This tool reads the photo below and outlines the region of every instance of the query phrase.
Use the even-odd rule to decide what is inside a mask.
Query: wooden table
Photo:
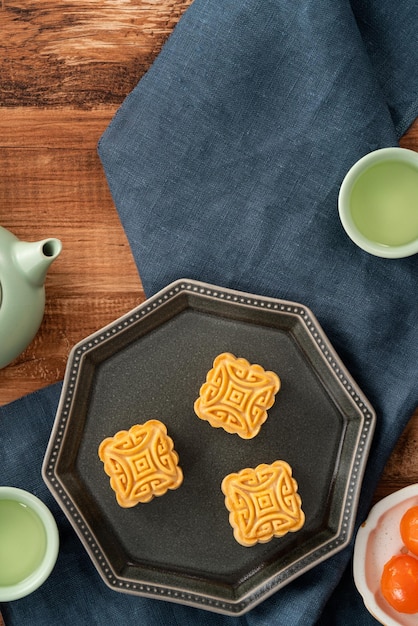
[[[120,104],[145,72],[191,0],[65,0],[58,5],[50,0],[2,0],[0,8],[0,49],[2,62],[0,89],[0,223],[25,241],[54,236],[63,240],[63,252],[49,272],[46,285],[47,299],[44,321],[34,341],[20,357],[0,372],[0,406],[27,393],[62,379],[69,350],[78,341],[143,301],[144,293],[127,241],[118,219],[96,151],[98,140]],[[418,481],[418,414],[416,410],[389,461],[375,496],[376,500],[399,488]],[[402,140],[402,145],[418,151],[418,125],[417,121]]]

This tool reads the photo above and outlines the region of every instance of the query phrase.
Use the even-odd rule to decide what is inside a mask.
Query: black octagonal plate
[[[301,304],[256,296],[190,280],[178,280],[137,308],[76,345],[69,358],[60,403],[43,468],[44,480],[72,523],[102,578],[110,587],[118,591],[173,601],[232,615],[241,615],[296,577],[343,548],[351,538],[360,487],[374,429],[375,413],[337,356],[311,311]],[[249,548],[240,546],[233,537],[220,485],[225,474],[283,459],[291,465],[301,495],[306,521],[302,530]],[[159,419],[165,423],[179,456],[185,479],[181,488],[130,509],[119,508],[97,452],[101,440],[149,419]],[[227,351],[279,374],[283,385],[258,436],[247,441],[213,427],[195,416],[192,406],[216,355]]]

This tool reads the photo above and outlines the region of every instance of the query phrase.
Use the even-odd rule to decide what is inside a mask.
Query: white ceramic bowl
[[[32,509],[37,515],[41,521],[45,531],[46,541],[46,546],[44,555],[37,569],[30,574],[18,583],[5,586],[0,585],[0,602],[7,602],[19,599],[30,594],[43,584],[50,574],[56,562],[59,546],[59,535],[57,526],[54,517],[45,504],[38,498],[27,491],[18,488],[7,486],[0,486],[0,500],[14,500],[27,507]]]
[[[347,234],[356,245],[372,255],[387,258],[400,258],[410,256],[418,253],[418,237],[407,243],[398,245],[387,245],[374,241],[363,234],[358,228],[351,214],[351,198],[353,189],[359,178],[373,166],[382,163],[403,163],[415,169],[418,177],[418,153],[408,149],[397,147],[390,147],[376,150],[366,155],[359,160],[350,168],[343,181],[339,192],[338,203],[339,214],[342,225]]]
[[[384,599],[380,589],[380,580],[385,563],[393,556],[399,553],[404,547],[400,534],[399,523],[406,510],[413,506],[418,505],[418,484],[413,484],[388,496],[376,504],[371,510],[367,519],[359,529],[355,540],[353,569],[355,585],[362,596],[367,609],[378,621],[386,626],[416,626],[418,622],[418,612],[412,615],[396,612]]]

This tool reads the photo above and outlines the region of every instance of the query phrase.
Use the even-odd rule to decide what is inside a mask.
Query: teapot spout
[[[17,266],[22,272],[30,283],[36,286],[42,287],[48,270],[53,261],[59,256],[62,248],[62,244],[60,240],[55,238],[49,238],[36,242],[30,242],[16,241],[14,248],[14,255]]]

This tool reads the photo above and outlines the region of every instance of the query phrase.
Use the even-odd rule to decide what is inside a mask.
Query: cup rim
[[[9,499],[18,501],[30,507],[38,515],[44,526],[47,539],[45,554],[38,568],[26,578],[19,582],[13,585],[0,586],[0,602],[7,602],[19,599],[30,594],[43,584],[50,574],[55,565],[58,556],[59,544],[59,534],[56,522],[49,508],[35,495],[23,489],[10,486],[0,486],[0,500],[5,500]]]
[[[344,178],[339,191],[338,200],[338,209],[341,222],[346,233],[349,237],[358,247],[375,256],[386,258],[401,258],[413,255],[418,253],[418,238],[408,243],[396,246],[391,246],[378,243],[371,240],[364,236],[357,228],[353,220],[349,207],[349,197],[354,184],[360,174],[373,164],[389,160],[395,160],[415,166],[418,174],[418,153],[410,149],[399,147],[389,147],[375,150],[360,158],[348,171]]]

